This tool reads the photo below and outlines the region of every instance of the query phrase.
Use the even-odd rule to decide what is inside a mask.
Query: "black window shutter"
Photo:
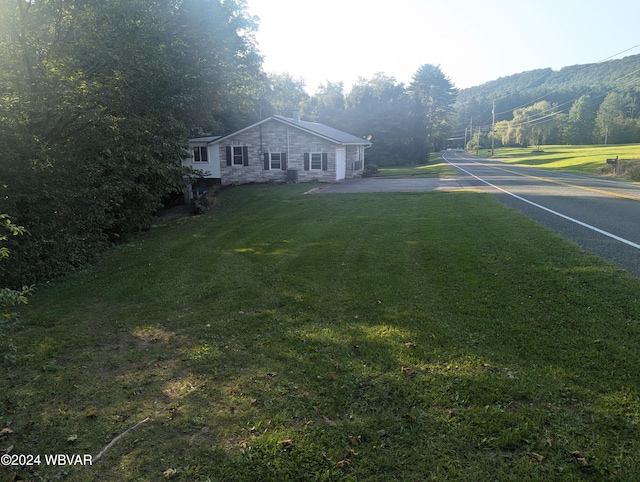
[[[287,154],[288,153],[285,152],[281,153],[281,162],[282,170],[286,170],[287,168]]]
[[[231,146],[226,146],[226,160],[227,166],[231,166],[232,164],[232,150]]]
[[[243,159],[243,165],[248,167],[249,163],[248,150],[248,146],[244,146],[242,147]]]
[[[310,156],[308,152],[305,152],[304,155],[304,170],[309,170],[310,168],[309,161],[310,163],[309,158]]]
[[[323,171],[327,171],[328,169],[328,157],[327,153],[322,153],[322,169]]]
[[[264,166],[264,170],[269,170],[270,168],[270,154],[268,153],[264,153],[263,156]]]

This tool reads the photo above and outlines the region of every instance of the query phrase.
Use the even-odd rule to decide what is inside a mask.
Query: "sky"
[[[560,69],[566,66],[599,62],[608,59],[640,54],[640,1],[636,0],[286,0],[246,0],[248,14],[258,16],[259,27],[256,36],[259,51],[264,57],[264,69],[270,73],[290,73],[294,78],[304,80],[309,94],[315,93],[319,84],[343,82],[346,94],[359,77],[370,79],[377,73],[382,73],[408,85],[421,64],[437,65],[456,87],[463,89],[511,75],[540,68]]]

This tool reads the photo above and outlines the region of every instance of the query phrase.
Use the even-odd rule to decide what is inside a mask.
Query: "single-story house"
[[[193,189],[209,187],[214,184],[228,185],[255,182],[306,182],[311,181],[332,182],[361,176],[364,170],[364,150],[372,145],[370,141],[322,124],[300,120],[299,113],[294,113],[294,118],[288,118],[275,115],[226,136],[192,138],[189,142],[192,156],[183,160],[183,164],[205,172],[205,176],[196,184],[188,186],[186,198],[190,202],[198,191]]]

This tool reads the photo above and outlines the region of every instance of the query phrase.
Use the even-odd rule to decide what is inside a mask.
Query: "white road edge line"
[[[578,220],[553,210],[543,206],[517,195],[499,187],[473,174],[442,156],[443,159],[448,163],[478,180],[496,189],[517,199],[543,210],[562,218],[579,225],[599,233],[637,249],[640,249],[640,245],[628,240]]]

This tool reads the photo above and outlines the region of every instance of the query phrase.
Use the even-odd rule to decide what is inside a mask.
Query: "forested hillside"
[[[486,144],[489,140],[492,121],[492,110],[495,103],[496,141],[506,145],[526,145],[539,143],[590,144],[640,142],[637,102],[640,89],[640,54],[619,59],[592,64],[568,66],[557,71],[547,68],[521,73],[495,80],[476,87],[460,90],[456,101],[456,116],[452,137],[471,139],[471,129],[475,137],[472,143]]]

